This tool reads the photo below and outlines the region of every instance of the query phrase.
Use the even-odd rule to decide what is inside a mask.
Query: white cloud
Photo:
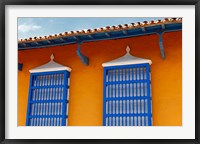
[[[19,33],[20,32],[21,32],[25,33],[29,31],[32,31],[42,28],[42,27],[38,25],[26,24],[22,24],[18,26]]]

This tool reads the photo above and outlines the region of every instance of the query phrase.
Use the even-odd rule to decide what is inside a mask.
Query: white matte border
[[[5,118],[6,125],[5,138],[8,139],[194,139],[195,137],[195,5],[181,6],[166,5],[164,6],[136,6],[132,5],[126,6],[86,6],[45,6],[39,5],[31,6],[9,5],[5,7],[6,13],[5,17],[6,35],[5,51],[6,51],[5,59],[6,63],[5,71],[6,75],[6,93],[5,97],[6,101],[5,103],[6,107]],[[17,127],[17,71],[18,67],[17,62],[18,57],[17,54],[17,17],[117,17],[183,17],[183,49],[182,53],[183,57],[182,73],[183,75],[183,85],[182,89],[183,97],[183,120],[182,118],[183,126],[178,126],[162,127],[161,126],[147,127],[84,127],[73,126],[67,127]]]

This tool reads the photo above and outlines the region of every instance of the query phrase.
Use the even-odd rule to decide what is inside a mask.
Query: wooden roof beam
[[[93,39],[95,38],[91,35],[88,35],[89,38]]]
[[[147,32],[146,31],[145,27],[141,27],[141,29],[143,32]]]
[[[107,37],[111,37],[109,33],[105,33],[105,34]]]
[[[125,35],[127,35],[128,34],[127,30],[124,30],[121,32]]]

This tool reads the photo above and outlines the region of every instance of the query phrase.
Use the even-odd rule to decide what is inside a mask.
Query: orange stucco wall
[[[131,54],[138,57],[151,59],[153,63],[151,66],[152,90],[153,126],[178,126],[182,125],[182,31],[166,33],[163,36],[163,42],[167,59],[162,60],[160,53],[158,42],[158,35],[149,35],[123,39],[93,42],[83,43],[81,50],[90,60],[90,65],[88,66],[83,65],[76,54],[77,44],[29,50],[18,51],[18,56],[19,62],[23,63],[23,70],[18,72],[18,126],[25,126],[28,96],[28,92],[30,76],[29,70],[48,62],[51,54],[54,53],[56,62],[68,66],[72,68],[70,80],[70,92],[69,115],[69,119],[68,124],[71,126],[102,126],[103,106],[103,70],[102,63],[115,59],[125,54],[125,49],[128,44],[131,49]]]

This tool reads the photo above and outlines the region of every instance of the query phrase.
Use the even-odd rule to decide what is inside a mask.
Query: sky
[[[93,17],[95,18],[89,17],[84,17],[76,18],[78,17],[66,18],[55,18],[51,17],[45,18],[40,17],[36,18],[27,17],[25,18],[18,18],[18,39],[22,39],[27,38],[38,36],[47,36],[53,34],[63,33],[64,32],[77,30],[90,29],[98,28],[108,26],[110,26],[122,24],[128,24],[136,22],[150,21],[152,20],[165,19],[160,17],[158,18],[152,17],[144,18],[146,17],[141,18],[131,17],[121,17],[123,18],[117,17],[112,18],[104,17],[100,18]]]

